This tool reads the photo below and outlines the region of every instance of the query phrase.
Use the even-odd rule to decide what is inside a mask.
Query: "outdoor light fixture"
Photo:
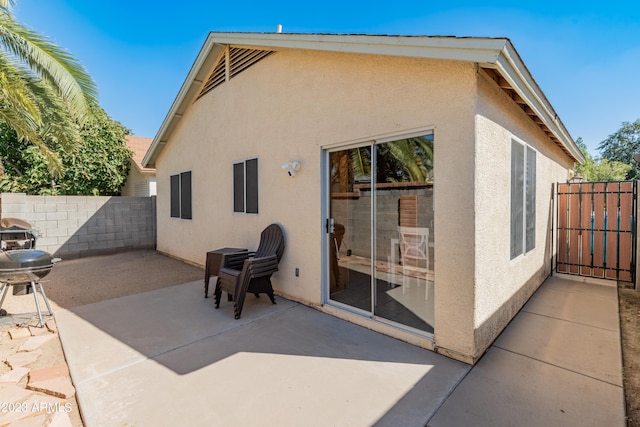
[[[297,161],[294,161],[282,164],[282,169],[287,170],[287,172],[290,177],[294,177],[295,176],[295,172],[300,169],[300,162],[296,160]]]
[[[569,180],[572,183],[579,183],[583,181],[584,179],[584,178],[581,174],[577,173]]]

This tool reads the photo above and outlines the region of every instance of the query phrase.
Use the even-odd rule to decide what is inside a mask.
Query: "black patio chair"
[[[227,254],[224,257],[224,263],[218,274],[215,291],[215,308],[219,308],[222,292],[227,292],[229,301],[233,300],[235,320],[240,318],[245,298],[247,293],[252,293],[258,297],[260,293],[266,293],[274,305],[276,303],[270,278],[272,274],[278,271],[278,264],[282,257],[285,247],[283,232],[279,225],[271,224],[262,231],[258,248],[254,253],[245,251]]]

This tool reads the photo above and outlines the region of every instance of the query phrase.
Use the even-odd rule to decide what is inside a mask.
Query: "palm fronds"
[[[76,119],[82,121],[88,117],[89,103],[97,103],[97,90],[91,78],[83,67],[65,50],[59,47],[44,37],[18,23],[9,13],[0,9],[0,44],[4,49],[26,65],[33,73],[45,81],[57,90],[58,94],[63,100],[70,114]]]
[[[80,141],[79,126],[88,121],[91,116],[91,107],[98,104],[96,86],[86,70],[65,50],[57,46],[47,38],[25,27],[16,21],[10,12],[16,0],[0,0],[0,121],[14,129],[19,140],[28,141],[41,150],[48,162],[49,170],[54,178],[63,174],[62,163],[56,153],[49,148],[54,143],[70,148]]]

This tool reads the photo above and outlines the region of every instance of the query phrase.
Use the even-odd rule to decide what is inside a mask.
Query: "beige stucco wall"
[[[551,259],[556,250],[552,240],[552,229],[555,215],[552,198],[552,185],[567,180],[567,170],[572,168],[573,163],[505,93],[479,72],[476,124],[475,175],[475,239],[476,244],[474,290],[474,345],[476,354],[480,355],[491,343],[537,288],[551,272]],[[536,223],[535,249],[510,261],[510,202],[511,142],[513,138],[525,143],[536,150]]]
[[[550,188],[544,180],[557,180],[562,168],[545,159],[560,154],[523,113],[512,113],[515,104],[481,77],[474,63],[292,50],[282,50],[258,63],[190,105],[157,161],[157,186],[158,250],[203,265],[206,251],[225,246],[256,248],[261,230],[273,221],[282,225],[286,234],[287,249],[273,281],[276,292],[314,306],[322,303],[324,218],[322,210],[321,159],[323,148],[421,129],[433,129],[435,140],[435,343],[443,352],[465,360],[483,351],[503,326],[516,305],[511,302],[519,287],[535,275],[542,264],[548,205],[539,205],[536,250],[522,260],[509,261],[508,208],[511,133],[538,149],[538,201],[550,198]],[[239,215],[232,212],[232,163],[254,157],[259,157],[260,215]],[[182,220],[169,217],[169,175],[192,170],[193,220]],[[298,159],[302,166],[293,179],[280,167],[282,163]],[[382,328],[393,334],[394,328]],[[300,268],[300,278],[293,273]],[[335,314],[340,311],[325,308]]]
[[[281,223],[286,231],[287,247],[279,272],[274,276],[274,285],[279,292],[312,304],[321,304],[323,218],[321,210],[321,154],[323,146],[377,137],[383,134],[433,126],[441,163],[436,161],[436,179],[450,183],[460,198],[436,201],[436,212],[441,211],[459,225],[442,228],[452,236],[439,242],[436,234],[436,246],[454,245],[472,236],[473,211],[471,182],[473,160],[458,155],[469,151],[473,137],[473,87],[475,83],[475,66],[466,63],[290,50],[283,50],[273,55],[217,88],[196,102],[188,109],[157,162],[158,192],[158,249],[203,265],[206,251],[223,246],[256,246],[260,231],[271,222]],[[232,210],[232,162],[255,156],[259,157],[260,193],[260,215],[233,215]],[[193,189],[193,222],[169,218],[168,192],[169,174],[192,169]],[[282,163],[299,159],[303,165],[294,178],[290,178],[280,167]],[[458,267],[450,280],[471,280],[473,269]],[[467,252],[461,265],[471,265],[471,252]],[[300,268],[300,278],[293,275],[296,267]],[[452,169],[445,164],[460,165]]]
[[[122,196],[137,197],[141,197],[156,196],[155,189],[151,184],[155,179],[155,173],[142,173],[135,165],[132,165],[126,181],[121,192]]]

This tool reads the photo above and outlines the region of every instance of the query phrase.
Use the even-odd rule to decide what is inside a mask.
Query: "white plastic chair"
[[[409,285],[409,277],[408,273],[411,272],[420,276],[418,280],[418,287],[420,284],[420,280],[423,276],[426,284],[428,285],[429,257],[429,228],[419,227],[411,227],[399,226],[398,229],[401,267],[402,271],[402,279],[403,293],[405,293]],[[428,300],[428,286],[425,288],[425,300]]]

